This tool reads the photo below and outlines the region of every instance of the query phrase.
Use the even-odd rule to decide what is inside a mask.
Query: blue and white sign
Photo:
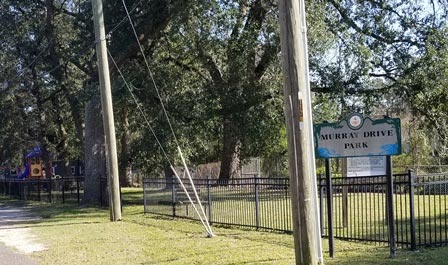
[[[314,125],[314,136],[316,157],[323,158],[355,157],[362,156],[380,156],[397,155],[401,154],[401,132],[400,119],[396,118],[388,118],[373,120],[368,117],[364,118],[358,113],[354,113],[338,123],[325,123]]]

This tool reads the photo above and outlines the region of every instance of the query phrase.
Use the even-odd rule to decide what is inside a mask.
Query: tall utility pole
[[[308,71],[306,41],[306,28],[304,6],[304,0],[295,1],[279,0],[280,14],[280,25],[282,60],[284,79],[284,91],[285,113],[287,127],[290,181],[292,196],[293,227],[296,264],[311,265],[318,264],[323,261],[319,259],[317,226],[315,201],[317,201],[315,191],[312,186],[314,177],[312,166],[315,162],[313,158],[311,127],[312,123],[310,103],[311,96],[309,88]]]
[[[118,164],[116,143],[113,111],[111,90],[107,52],[104,23],[102,0],[92,0],[94,27],[95,27],[96,49],[98,64],[99,79],[101,95],[101,101],[103,118],[103,122],[106,144],[106,153],[107,165],[109,198],[110,220],[113,221],[119,221],[122,219],[121,210],[118,169]]]

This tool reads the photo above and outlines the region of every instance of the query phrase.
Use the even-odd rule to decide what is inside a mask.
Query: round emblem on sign
[[[361,128],[363,124],[363,118],[361,114],[355,113],[350,116],[349,116],[348,120],[348,124],[351,129],[356,129],[354,130]]]

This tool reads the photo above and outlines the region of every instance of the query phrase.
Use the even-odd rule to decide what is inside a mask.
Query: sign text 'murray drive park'
[[[400,120],[396,118],[388,118],[373,120],[368,117],[364,119],[360,114],[355,113],[338,123],[325,123],[314,125],[314,135],[316,156],[320,158],[330,158],[345,157],[391,155],[396,155],[401,153],[401,139]]]

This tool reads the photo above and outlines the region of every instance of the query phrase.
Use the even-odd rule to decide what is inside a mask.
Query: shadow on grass
[[[103,214],[98,208],[86,207],[76,205],[65,204],[61,205],[55,204],[40,203],[24,201],[18,201],[1,198],[0,207],[4,208],[0,212],[0,229],[28,228],[42,226],[66,226],[78,224],[90,224],[101,223],[101,221],[95,221],[93,220],[101,218],[107,221],[107,212],[103,210]]]
[[[76,222],[70,223],[48,224],[46,219],[45,223],[34,221],[36,222],[26,222],[25,224],[22,222],[7,224],[12,226],[4,227],[0,227],[0,230],[11,230],[19,228],[27,228],[46,227],[51,227],[70,226],[82,224],[99,224],[103,222],[91,221],[86,221]]]

